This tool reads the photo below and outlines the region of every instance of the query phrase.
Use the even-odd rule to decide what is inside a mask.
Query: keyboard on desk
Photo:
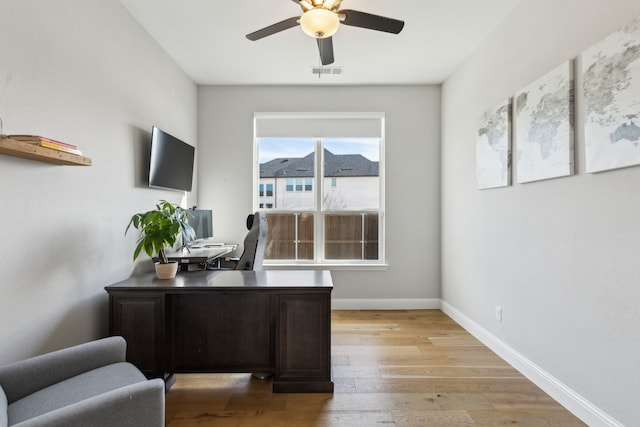
[[[191,245],[187,247],[190,249],[198,249],[213,248],[222,247],[226,245],[222,243],[213,243],[215,244],[197,245]]]

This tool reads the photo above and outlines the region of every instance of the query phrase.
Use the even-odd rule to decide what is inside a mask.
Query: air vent
[[[312,66],[311,68],[312,70],[312,74],[318,75],[319,77],[325,75],[339,75],[343,73],[343,67],[337,66],[324,66],[320,67],[316,66]]]

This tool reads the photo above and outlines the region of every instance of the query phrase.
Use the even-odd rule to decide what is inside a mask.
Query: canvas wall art
[[[640,164],[640,17],[630,24],[583,52],[582,57],[583,90],[584,98],[585,156],[587,172],[597,172]]]
[[[573,61],[567,61],[517,93],[515,97],[515,118],[516,170],[517,182],[522,183],[572,175],[574,170],[574,139],[573,135],[574,109]]]
[[[478,189],[484,189],[508,186],[511,182],[511,99],[507,99],[498,105],[482,114],[479,119],[478,132],[476,143],[476,183]]]

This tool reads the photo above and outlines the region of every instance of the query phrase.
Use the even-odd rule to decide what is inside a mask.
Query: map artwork
[[[592,173],[640,164],[640,18],[636,18],[632,23],[583,52],[582,57],[584,106],[586,171]]]
[[[573,61],[567,61],[517,93],[515,99],[515,119],[517,156],[516,161],[517,182],[522,183],[572,175],[574,170],[573,131],[574,107],[573,94]]]
[[[509,99],[481,115],[479,122],[476,145],[476,173],[477,189],[483,189],[501,187],[511,185],[511,147],[510,138],[511,100]]]

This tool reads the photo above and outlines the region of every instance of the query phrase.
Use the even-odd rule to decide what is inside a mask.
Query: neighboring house
[[[325,149],[324,154],[324,202],[326,209],[356,209],[377,208],[379,204],[379,162],[372,161],[359,154],[334,154]],[[298,209],[313,208],[314,162],[314,153],[301,158],[279,158],[260,164],[259,208],[288,209]]]

